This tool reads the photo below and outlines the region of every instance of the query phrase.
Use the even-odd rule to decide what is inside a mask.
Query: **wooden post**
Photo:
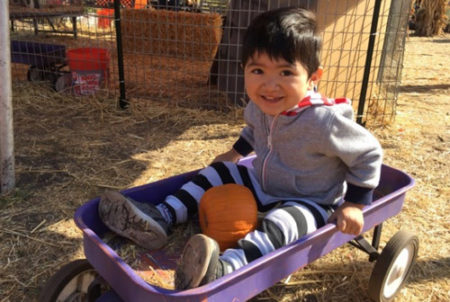
[[[11,55],[9,29],[9,1],[0,1],[0,86],[0,193],[6,193],[15,187],[14,160],[14,148],[13,125],[12,95],[11,78]]]

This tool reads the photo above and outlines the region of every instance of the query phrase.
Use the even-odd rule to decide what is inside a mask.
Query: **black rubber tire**
[[[370,278],[368,292],[371,299],[377,302],[384,302],[391,301],[402,287],[407,279],[416,260],[419,247],[419,241],[417,236],[404,231],[399,231],[390,239],[378,258],[375,265]],[[403,257],[407,256],[405,265],[403,268],[399,268],[399,262],[396,266],[396,261],[400,255]],[[386,296],[387,284],[392,281],[392,277],[394,277],[394,284],[393,288]],[[400,254],[403,252],[408,254]],[[397,270],[394,272],[390,272],[393,270]]]
[[[44,76],[42,71],[40,70],[35,66],[30,66],[29,70],[28,68],[27,77],[28,81],[32,82],[45,80],[44,79]]]
[[[56,81],[59,76],[60,75],[56,72],[52,71],[46,71],[48,72],[44,72],[44,76],[45,80],[49,81],[53,85]]]
[[[92,289],[93,285],[97,286],[96,282],[98,279],[98,274],[86,259],[78,259],[63,266],[48,280],[41,292],[39,298],[38,302],[47,302],[91,301],[96,301],[94,300],[90,291],[95,291],[95,295],[99,298],[100,292],[98,288]],[[59,297],[63,292],[67,285],[72,285],[70,281],[77,279],[78,283],[71,294],[69,295],[71,298],[63,298]],[[82,284],[83,288],[79,288],[79,278],[85,278],[88,277],[88,284]],[[73,298],[75,295],[79,298]]]
[[[72,78],[71,74],[61,74],[63,75],[59,75],[53,82],[53,87],[55,91],[60,92],[65,91],[65,90],[70,88],[72,83]]]

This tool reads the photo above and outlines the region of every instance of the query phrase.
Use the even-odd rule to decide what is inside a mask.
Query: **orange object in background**
[[[110,28],[111,24],[114,14],[114,9],[112,8],[97,9],[98,21],[98,27],[103,29]],[[139,9],[146,8],[149,0],[134,0],[136,1],[128,0],[121,0],[121,5],[128,8],[132,8]],[[111,7],[113,6],[114,0],[97,0],[96,3],[98,6]],[[134,1],[134,7],[132,5]]]
[[[99,28],[104,28],[102,29],[108,28],[110,27],[112,19],[112,17],[114,14],[114,9],[105,8],[103,9],[98,9],[97,11],[98,19],[98,23],[97,23]]]
[[[148,3],[148,0],[134,0],[136,1],[130,0],[121,0],[120,2],[123,7],[130,8],[140,9],[146,7]],[[113,7],[114,0],[97,0],[96,3],[96,5],[102,7]],[[134,3],[134,7],[133,5]]]
[[[145,8],[147,5],[147,0],[135,0],[134,8],[139,9]]]

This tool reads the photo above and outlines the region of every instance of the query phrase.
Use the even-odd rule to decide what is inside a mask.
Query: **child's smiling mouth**
[[[269,103],[275,103],[279,102],[284,98],[280,96],[281,97],[274,97],[261,95],[261,98],[265,101]]]

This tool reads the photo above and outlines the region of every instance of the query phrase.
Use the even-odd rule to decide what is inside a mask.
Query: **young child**
[[[204,169],[178,191],[156,207],[128,199],[118,193],[108,192],[101,199],[99,207],[100,216],[107,226],[118,233],[149,249],[157,249],[165,244],[170,226],[185,222],[196,213],[199,200],[207,189],[227,183],[237,183],[248,187],[254,194],[259,210],[266,210],[276,204],[265,216],[259,229],[249,233],[238,242],[237,248],[227,250],[220,256],[217,242],[200,233],[191,237],[185,247],[176,270],[175,280],[177,289],[193,288],[205,284],[233,271],[272,251],[295,241],[331,221],[336,220],[338,230],[357,236],[362,230],[364,221],[361,208],[371,203],[373,190],[378,184],[382,159],[381,147],[375,138],[365,129],[352,120],[352,108],[347,99],[327,99],[314,90],[322,74],[319,60],[321,40],[316,31],[315,14],[301,8],[283,8],[262,13],[254,19],[248,28],[243,43],[242,64],[244,69],[245,87],[250,100],[245,110],[246,126],[231,150],[218,156],[210,166]],[[257,154],[252,169],[236,164],[239,159],[253,151]]]

